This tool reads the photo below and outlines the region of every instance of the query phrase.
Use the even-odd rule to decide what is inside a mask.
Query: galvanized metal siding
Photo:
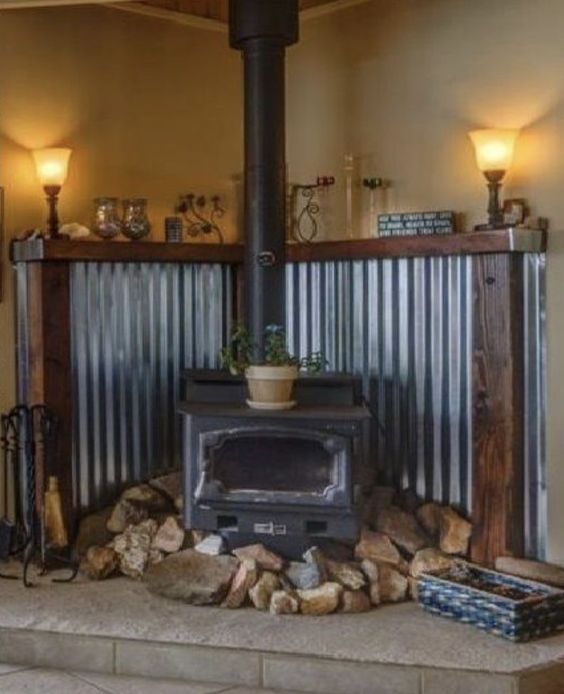
[[[74,414],[73,459],[75,467],[76,506],[84,508],[112,498],[119,487],[126,483],[146,478],[158,471],[179,466],[179,432],[176,408],[181,386],[179,371],[184,368],[217,368],[217,356],[230,326],[232,301],[231,271],[228,266],[215,265],[140,263],[73,263],[71,268],[72,354],[73,385],[75,404]]]
[[[363,376],[365,394],[382,427],[374,426],[372,452],[381,483],[413,488],[423,497],[456,504],[471,511],[472,410],[471,395],[472,341],[472,257],[397,259],[291,264],[287,271],[287,331],[292,350],[301,356],[320,349],[326,356],[331,370],[359,373]],[[524,256],[525,280],[526,399],[527,547],[530,554],[542,555],[545,532],[544,469],[544,255],[528,255]]]

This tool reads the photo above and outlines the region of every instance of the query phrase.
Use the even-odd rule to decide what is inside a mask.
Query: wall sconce
[[[488,218],[488,225],[477,225],[474,229],[481,230],[503,228],[504,224],[503,213],[499,197],[501,183],[512,162],[515,144],[519,131],[514,129],[482,129],[469,132],[469,136],[475,148],[476,161],[479,169],[483,172],[486,179],[489,191]]]
[[[47,200],[49,208],[49,214],[47,222],[47,230],[49,238],[61,238],[59,231],[59,220],[57,208],[59,194],[68,174],[68,165],[72,150],[67,148],[48,148],[33,151],[33,156],[35,163],[38,178],[47,196]]]

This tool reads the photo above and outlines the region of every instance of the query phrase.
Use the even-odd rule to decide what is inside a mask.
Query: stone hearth
[[[197,680],[327,694],[472,694],[561,694],[564,677],[564,634],[528,644],[513,644],[460,624],[431,616],[412,603],[383,607],[361,615],[342,614],[298,619],[292,616],[272,616],[256,610],[227,610],[215,607],[203,609],[149,594],[141,583],[125,578],[94,582],[81,578],[71,585],[53,585],[46,576],[33,591],[24,589],[19,582],[2,581],[0,609],[0,649],[3,661],[50,667],[184,680]]]

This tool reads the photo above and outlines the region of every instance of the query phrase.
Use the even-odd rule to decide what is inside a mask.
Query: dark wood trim
[[[474,259],[473,380],[473,488],[472,514],[474,527],[472,545],[472,559],[491,565],[498,555],[522,556],[524,549],[524,366],[523,265],[518,257],[505,254],[480,256]]]
[[[58,419],[58,444],[57,455],[44,466],[40,465],[36,471],[37,490],[45,490],[48,476],[53,475],[59,479],[64,518],[69,534],[73,529],[72,419],[71,343],[69,265],[65,262],[41,263],[30,263],[28,270],[29,360],[29,377],[27,399],[28,404],[44,404],[55,413]],[[38,496],[38,506],[41,511],[43,496],[41,492]]]
[[[379,258],[421,257],[502,253],[542,252],[546,250],[546,232],[524,229],[509,229],[481,232],[470,232],[457,234],[421,236],[383,237],[373,239],[346,241],[323,242],[308,244],[289,244],[287,250],[287,260],[291,262],[301,262]]]
[[[404,237],[387,237],[306,244],[288,244],[286,254],[288,262],[308,262],[378,258],[423,257],[458,255],[473,255],[499,253],[545,252],[547,243],[546,232],[524,229],[510,229],[481,232],[470,232],[457,234]],[[12,262],[50,261],[133,262],[214,262],[234,264],[242,264],[244,257],[244,246],[240,244],[210,244],[153,242],[149,241],[135,242],[78,240],[47,240],[38,239],[29,241],[14,241],[11,247]]]
[[[11,262],[53,261],[104,262],[161,262],[224,263],[237,264],[243,261],[244,246],[236,244],[205,244],[154,242],[148,241],[133,242],[76,240],[72,241],[67,239],[49,240],[36,239],[28,241],[14,241],[11,246]]]

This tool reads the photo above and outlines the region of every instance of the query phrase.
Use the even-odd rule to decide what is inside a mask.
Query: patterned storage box
[[[493,634],[515,641],[526,641],[564,630],[564,591],[542,584],[493,571],[471,564],[461,563],[457,570],[460,576],[470,578],[472,583],[485,583],[509,594],[509,596],[499,595],[449,578],[449,570],[423,574],[418,580],[418,602],[428,611],[474,625]]]

